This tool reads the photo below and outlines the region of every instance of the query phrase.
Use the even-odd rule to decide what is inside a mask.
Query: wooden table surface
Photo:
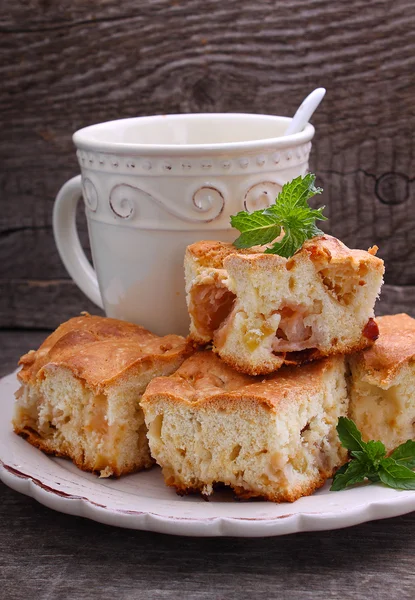
[[[80,172],[71,135],[83,126],[119,118],[157,114],[197,112],[240,112],[292,115],[304,97],[317,86],[328,88],[326,97],[312,118],[316,131],[309,164],[324,192],[317,202],[324,204],[329,221],[319,225],[351,247],[366,249],[375,244],[386,263],[386,279],[382,299],[387,297],[397,313],[415,306],[415,148],[415,76],[415,0],[287,0],[280,2],[265,0],[145,0],[93,0],[17,0],[0,2],[0,44],[2,85],[0,91],[0,203],[0,327],[29,328],[53,327],[83,310],[97,310],[71,280],[56,251],[52,228],[52,206],[61,184]],[[78,226],[82,245],[89,252],[86,220],[80,209]]]
[[[48,600],[132,599],[171,598],[223,600],[252,597],[256,600],[273,598],[294,599],[410,599],[414,598],[415,513],[392,519],[371,522],[343,530],[307,533],[271,538],[246,539],[238,538],[188,538],[114,528],[87,520],[58,513],[46,508],[30,498],[16,493],[0,483],[0,598],[6,600],[20,600],[24,598]],[[0,331],[0,345],[2,352],[0,375],[4,375],[14,370],[18,357],[25,351],[40,344],[46,331]]]

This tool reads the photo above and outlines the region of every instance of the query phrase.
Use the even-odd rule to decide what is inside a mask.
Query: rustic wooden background
[[[98,312],[69,279],[54,246],[51,224],[53,200],[62,183],[78,172],[71,133],[84,125],[115,118],[160,113],[208,111],[264,112],[291,115],[303,97],[316,86],[327,87],[327,97],[313,120],[317,131],[310,167],[318,173],[330,219],[327,229],[351,246],[366,248],[376,242],[387,264],[386,284],[379,312],[405,310],[414,314],[415,298],[415,159],[413,131],[415,126],[415,0],[291,0],[279,1],[256,0],[150,0],[144,1],[88,0],[16,0],[12,3],[0,0],[0,117],[1,121],[0,152],[0,328],[49,328],[83,309]],[[87,248],[86,227],[80,216],[81,238]]]

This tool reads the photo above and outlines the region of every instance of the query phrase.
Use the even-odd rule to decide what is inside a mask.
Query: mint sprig
[[[231,225],[242,233],[233,244],[238,248],[249,248],[256,245],[266,245],[272,242],[283,233],[283,237],[264,251],[269,254],[276,254],[288,258],[301,248],[305,241],[323,233],[316,225],[316,220],[327,220],[323,213],[324,207],[313,209],[308,205],[308,200],[316,194],[320,194],[324,190],[314,186],[315,174],[308,174],[303,177],[299,177],[284,185],[277,197],[274,204],[265,209],[252,212],[242,211],[231,217]]]
[[[394,450],[390,456],[390,458],[393,458],[398,464],[403,465],[411,469],[415,469],[415,441],[409,440],[398,447]]]
[[[415,472],[411,469],[415,468],[415,441],[409,440],[396,448],[388,458],[386,454],[386,448],[381,441],[373,441],[363,442],[361,434],[353,420],[340,416],[337,427],[337,431],[342,445],[350,451],[351,460],[336,471],[331,488],[334,491],[342,490],[352,485],[366,481],[375,483],[380,481],[389,487],[396,489],[415,490]]]

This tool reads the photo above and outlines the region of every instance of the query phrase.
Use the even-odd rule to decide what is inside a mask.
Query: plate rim
[[[155,512],[118,509],[114,509],[103,506],[84,496],[65,494],[47,486],[29,474],[19,472],[0,460],[0,480],[9,487],[32,498],[41,504],[56,511],[75,516],[87,518],[103,524],[132,529],[186,536],[203,537],[271,537],[302,532],[342,529],[369,521],[399,516],[415,510],[415,497],[406,495],[401,498],[395,498],[393,502],[383,500],[351,507],[351,510],[343,510],[329,514],[309,511],[276,516],[271,518],[227,517],[220,516],[203,518],[170,516],[161,515]]]
[[[163,515],[153,511],[110,507],[103,505],[84,495],[70,494],[54,488],[29,472],[17,468],[0,457],[0,479],[6,485],[14,490],[30,497],[47,507],[60,512],[90,519],[107,525],[174,535],[205,537],[268,537],[284,535],[300,532],[341,529],[369,521],[399,516],[415,510],[415,493],[400,492],[402,497],[396,496],[391,499],[377,499],[365,501],[327,513],[321,510],[290,513],[288,503],[286,514],[265,517],[225,516],[221,515],[204,517],[192,516]],[[0,391],[4,385],[11,385],[16,371],[0,379]],[[28,451],[38,451],[30,445]]]

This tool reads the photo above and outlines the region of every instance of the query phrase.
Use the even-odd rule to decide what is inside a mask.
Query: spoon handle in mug
[[[60,190],[55,201],[53,213],[53,230],[56,244],[61,258],[70,276],[87,297],[98,306],[103,308],[103,304],[98,284],[96,273],[87,258],[82,248],[76,226],[76,208],[79,200],[82,196],[82,189],[81,176],[79,175],[65,182]]]
[[[301,132],[321,102],[326,92],[326,88],[317,88],[306,97],[296,112],[284,134],[284,136],[295,134]]]

